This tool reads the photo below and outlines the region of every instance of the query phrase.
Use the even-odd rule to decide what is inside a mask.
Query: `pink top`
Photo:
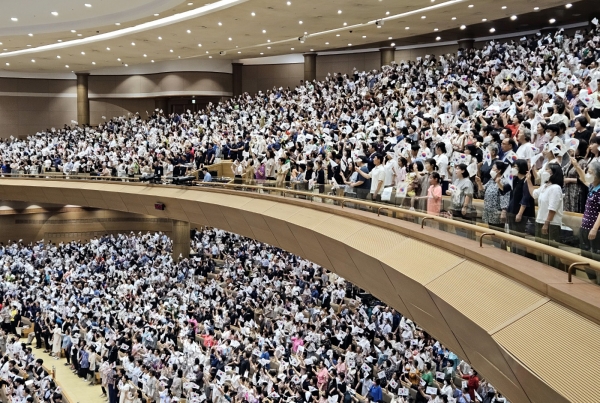
[[[439,215],[441,210],[442,196],[442,187],[439,185],[431,185],[428,189],[427,209],[427,213],[434,215]]]
[[[298,347],[303,345],[304,343],[303,339],[295,337],[292,337],[292,350],[295,354],[297,351]]]

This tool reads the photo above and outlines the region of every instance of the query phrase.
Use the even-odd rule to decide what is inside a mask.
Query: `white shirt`
[[[434,157],[436,161],[438,169],[438,172],[443,179],[444,180],[448,180],[448,158],[445,154],[441,154]]]
[[[548,215],[549,211],[555,211],[555,214],[551,224],[560,226],[562,224],[563,208],[563,195],[562,188],[558,185],[546,183],[534,191],[533,195],[534,199],[538,200],[538,210],[536,220],[537,223],[544,224]]]
[[[382,184],[382,185],[379,190],[379,194],[383,193],[382,192],[384,187],[383,184],[385,180],[385,171],[384,167],[380,164],[380,165],[374,167],[372,171],[370,172],[371,178],[371,188],[370,192],[374,195],[377,190],[378,184],[381,180]]]
[[[531,159],[535,154],[533,151],[533,145],[530,143],[526,143],[521,145],[520,145],[516,152],[518,159],[522,159],[527,160]]]

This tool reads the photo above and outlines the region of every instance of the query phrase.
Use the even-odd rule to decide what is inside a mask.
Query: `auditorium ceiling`
[[[587,20],[590,8],[596,0],[586,0],[570,4],[567,0],[352,0],[332,0],[325,2],[297,0],[220,0],[215,2],[168,0],[62,0],[47,2],[23,0],[3,4],[0,26],[0,69],[7,71],[32,72],[84,72],[113,67],[124,67],[180,59],[206,59],[231,60],[334,50],[388,46],[415,43],[413,38],[422,43],[441,42],[505,32],[517,32],[553,25],[549,22],[552,17],[556,26]]]

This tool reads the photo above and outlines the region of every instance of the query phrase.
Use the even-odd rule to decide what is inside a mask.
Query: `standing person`
[[[107,372],[106,379],[106,383],[108,387],[108,397],[109,403],[118,403],[117,392],[117,375],[115,369],[111,367]]]
[[[600,228],[600,161],[594,161],[588,165],[586,174],[582,169],[578,170],[580,176],[580,180],[583,179],[589,186],[589,192],[587,196],[586,203],[582,219],[580,231],[580,246],[582,255],[591,259],[600,260],[600,236],[597,235]],[[586,272],[590,280],[600,284],[600,274],[587,268]],[[571,162],[575,164],[576,160]]]
[[[453,218],[456,218],[470,222],[474,221],[476,217],[476,211],[472,204],[474,191],[474,187],[469,175],[466,164],[460,164],[456,166],[456,178],[453,189],[449,189],[446,193],[452,197],[452,212]]]
[[[66,363],[63,365],[68,366],[72,363],[71,362],[70,358],[72,344],[72,340],[70,334],[70,330],[66,329],[64,334],[62,338],[62,349],[65,355],[66,359]]]
[[[527,185],[531,195],[538,201],[538,209],[536,219],[536,229],[535,231],[536,241],[550,246],[557,247],[560,237],[560,231],[562,223],[563,209],[563,195],[562,190],[564,182],[563,172],[559,164],[555,163],[547,164],[547,167],[539,174],[543,184],[538,189],[534,189],[530,173],[527,174]],[[556,263],[556,258],[550,257],[548,264],[554,266]]]
[[[373,158],[374,167],[371,172],[365,173],[361,168],[357,171],[362,177],[366,179],[370,179],[371,183],[370,190],[371,200],[376,201],[380,200],[380,197],[384,187],[385,173],[384,167],[382,165],[382,157],[380,154],[376,153]]]
[[[584,158],[586,152],[588,148],[588,142],[580,139],[578,147],[574,151],[574,162],[572,157],[563,167],[564,179],[564,210],[577,213],[583,213],[585,207],[587,195],[589,190],[587,184],[579,179],[577,165],[584,170],[587,164]]]
[[[37,312],[36,316],[34,320],[34,331],[36,342],[36,349],[40,349],[42,346],[42,324],[43,322],[42,317],[40,312]]]
[[[484,202],[482,221],[490,226],[490,228],[495,228],[498,230],[503,230],[506,221],[507,211],[510,199],[510,187],[509,180],[503,175],[509,165],[499,160],[495,161],[490,172],[491,180],[484,185],[478,176],[476,179],[479,197],[483,198]]]
[[[527,222],[535,216],[535,208],[534,201],[529,191],[526,179],[525,179],[528,169],[528,162],[522,159],[518,159],[513,164],[511,170],[511,174],[513,178],[512,188],[510,195],[509,205],[507,211],[507,216],[509,224],[509,228],[512,234],[521,237],[525,237]],[[513,246],[513,251],[522,255],[526,252],[522,249],[517,245]]]
[[[55,323],[54,329],[52,331],[52,351],[51,355],[56,359],[60,359],[60,354],[62,347],[62,332],[60,327],[59,327],[58,323]]]
[[[371,180],[358,173],[360,171],[364,174],[368,174],[367,158],[363,156],[359,156],[355,161],[356,165],[354,169],[357,175],[354,181],[352,181],[353,175],[346,183],[355,194],[358,199],[366,199],[367,196],[371,187]],[[353,193],[348,191],[347,193]]]
[[[446,149],[446,145],[443,141],[436,144],[435,151],[436,155],[434,158],[436,162],[440,176],[442,179],[442,191],[445,195],[450,185],[450,177],[448,171],[448,167],[449,161],[447,155]]]
[[[429,176],[429,183],[430,185],[427,191],[427,213],[433,215],[437,216],[441,213],[442,198],[442,194],[441,177],[438,172],[431,172]]]

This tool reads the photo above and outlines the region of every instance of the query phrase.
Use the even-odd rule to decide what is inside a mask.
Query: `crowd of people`
[[[473,199],[484,199],[482,220],[490,226],[536,236],[537,240],[555,245],[561,242],[564,212],[583,213],[578,245],[587,257],[600,257],[598,205],[600,198],[599,134],[600,130],[600,32],[596,18],[588,27],[568,35],[561,29],[553,33],[533,35],[505,43],[490,41],[480,49],[460,49],[457,53],[436,57],[430,55],[411,61],[397,61],[379,71],[354,72],[347,75],[335,74],[322,81],[304,82],[294,88],[277,88],[257,95],[243,94],[196,113],[168,114],[160,110],[110,119],[96,127],[74,125],[45,130],[22,140],[11,138],[0,143],[1,172],[38,174],[49,170],[105,176],[177,176],[193,173],[197,179],[212,181],[209,171],[200,169],[220,159],[231,160],[236,181],[265,182],[323,193],[328,185],[339,195],[398,203],[434,214],[442,214],[471,222],[479,216]],[[451,196],[451,207],[442,211],[442,196]]]
[[[170,239],[163,233],[107,235],[84,242],[22,244],[15,242],[0,246],[0,264],[4,269],[1,291],[2,316],[8,313],[0,338],[1,359],[0,380],[9,399],[18,402],[44,401],[60,402],[60,390],[43,370],[41,359],[34,360],[37,350],[44,349],[55,357],[54,365],[67,364],[83,381],[93,384],[98,377],[109,403],[172,402],[184,398],[193,403],[260,402],[334,403],[483,402],[507,402],[477,372],[410,320],[376,300],[360,299],[354,286],[329,271],[282,250],[221,230],[203,228],[191,238],[192,257],[172,261]],[[15,333],[23,326],[22,318],[30,319],[33,332],[21,341]]]

